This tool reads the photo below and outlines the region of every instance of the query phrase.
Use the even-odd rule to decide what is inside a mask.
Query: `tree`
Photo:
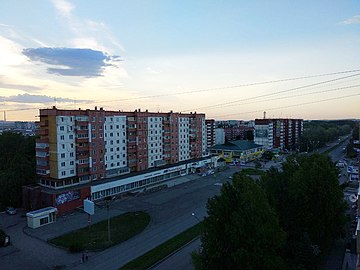
[[[344,233],[346,203],[344,201],[342,191],[339,185],[337,177],[337,170],[333,163],[326,155],[315,154],[310,156],[291,156],[283,165],[283,171],[280,172],[274,169],[268,171],[261,181],[261,184],[264,188],[268,196],[270,204],[278,211],[281,226],[288,236],[284,252],[284,256],[290,265],[301,267],[305,269],[317,269],[317,265],[319,258],[319,251],[323,253],[327,252],[335,240]]]
[[[267,160],[272,160],[272,158],[276,155],[271,151],[267,150],[262,154],[262,158],[266,159]]]
[[[201,236],[202,246],[202,251],[193,256],[194,264],[198,269],[264,269],[284,269],[284,263],[279,255],[279,251],[285,240],[286,236],[280,227],[277,217],[273,209],[271,208],[263,191],[251,178],[243,174],[235,174],[232,183],[227,183],[223,185],[220,195],[212,198],[208,200],[207,207],[208,217],[205,218],[203,224],[203,231]]]
[[[1,151],[0,160],[0,209],[4,209],[6,206],[11,205],[16,207],[21,206],[22,186],[28,184],[35,183],[35,137],[26,137],[17,133],[5,132],[0,135],[0,147]]]

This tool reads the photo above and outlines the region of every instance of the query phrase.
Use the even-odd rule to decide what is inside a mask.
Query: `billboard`
[[[84,210],[87,214],[92,215],[94,214],[94,202],[90,201],[92,200],[85,199],[84,202]]]

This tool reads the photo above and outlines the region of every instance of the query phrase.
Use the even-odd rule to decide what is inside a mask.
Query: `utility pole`
[[[110,211],[109,213],[110,207],[110,202],[112,201],[114,197],[108,196],[109,197],[105,197],[104,199],[106,202],[107,212],[108,228],[108,243],[112,242],[111,241],[111,237],[110,220]]]

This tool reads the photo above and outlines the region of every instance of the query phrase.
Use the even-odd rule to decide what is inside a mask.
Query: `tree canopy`
[[[270,206],[262,189],[250,178],[242,174],[235,174],[232,183],[227,183],[223,185],[220,195],[209,199],[207,204],[208,216],[204,219],[203,226],[203,232],[201,237],[202,243],[202,251],[194,256],[195,265],[200,269],[274,269],[284,269],[284,264],[279,254],[280,249],[285,241],[286,235],[280,227],[277,216],[274,211]]]
[[[262,179],[261,183],[268,196],[271,205],[278,211],[280,219],[280,224],[288,236],[284,255],[286,260],[292,265],[297,265],[306,269],[316,269],[320,251],[322,253],[328,251],[334,240],[344,233],[344,227],[346,220],[345,213],[346,205],[343,199],[343,195],[337,179],[337,171],[333,163],[326,155],[315,154],[310,156],[291,156],[283,165],[283,171],[280,172],[274,169],[269,170]]]
[[[0,209],[3,209],[7,206],[11,205],[17,207],[21,206],[22,190],[21,186],[33,183],[35,182],[35,137],[26,137],[17,133],[5,132],[0,135],[0,150],[1,148],[0,157]]]
[[[258,184],[243,174],[238,173],[234,175],[232,183],[224,184],[219,195],[208,200],[207,206],[208,214],[203,223],[203,231],[201,236],[202,246],[201,251],[193,256],[193,260],[197,269],[318,269],[322,256],[328,252],[334,241],[343,235],[346,221],[345,211],[347,206],[343,198],[343,194],[338,182],[336,167],[326,155],[315,154],[310,156],[290,156],[280,170],[273,168],[267,171]]]

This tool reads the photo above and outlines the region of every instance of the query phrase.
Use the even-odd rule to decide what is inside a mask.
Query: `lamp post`
[[[111,235],[110,231],[111,233],[110,226],[110,211],[109,213],[110,207],[110,203],[114,198],[115,197],[107,196],[109,197],[105,197],[104,199],[106,202],[107,212],[108,228],[108,241],[110,244],[111,240]]]

